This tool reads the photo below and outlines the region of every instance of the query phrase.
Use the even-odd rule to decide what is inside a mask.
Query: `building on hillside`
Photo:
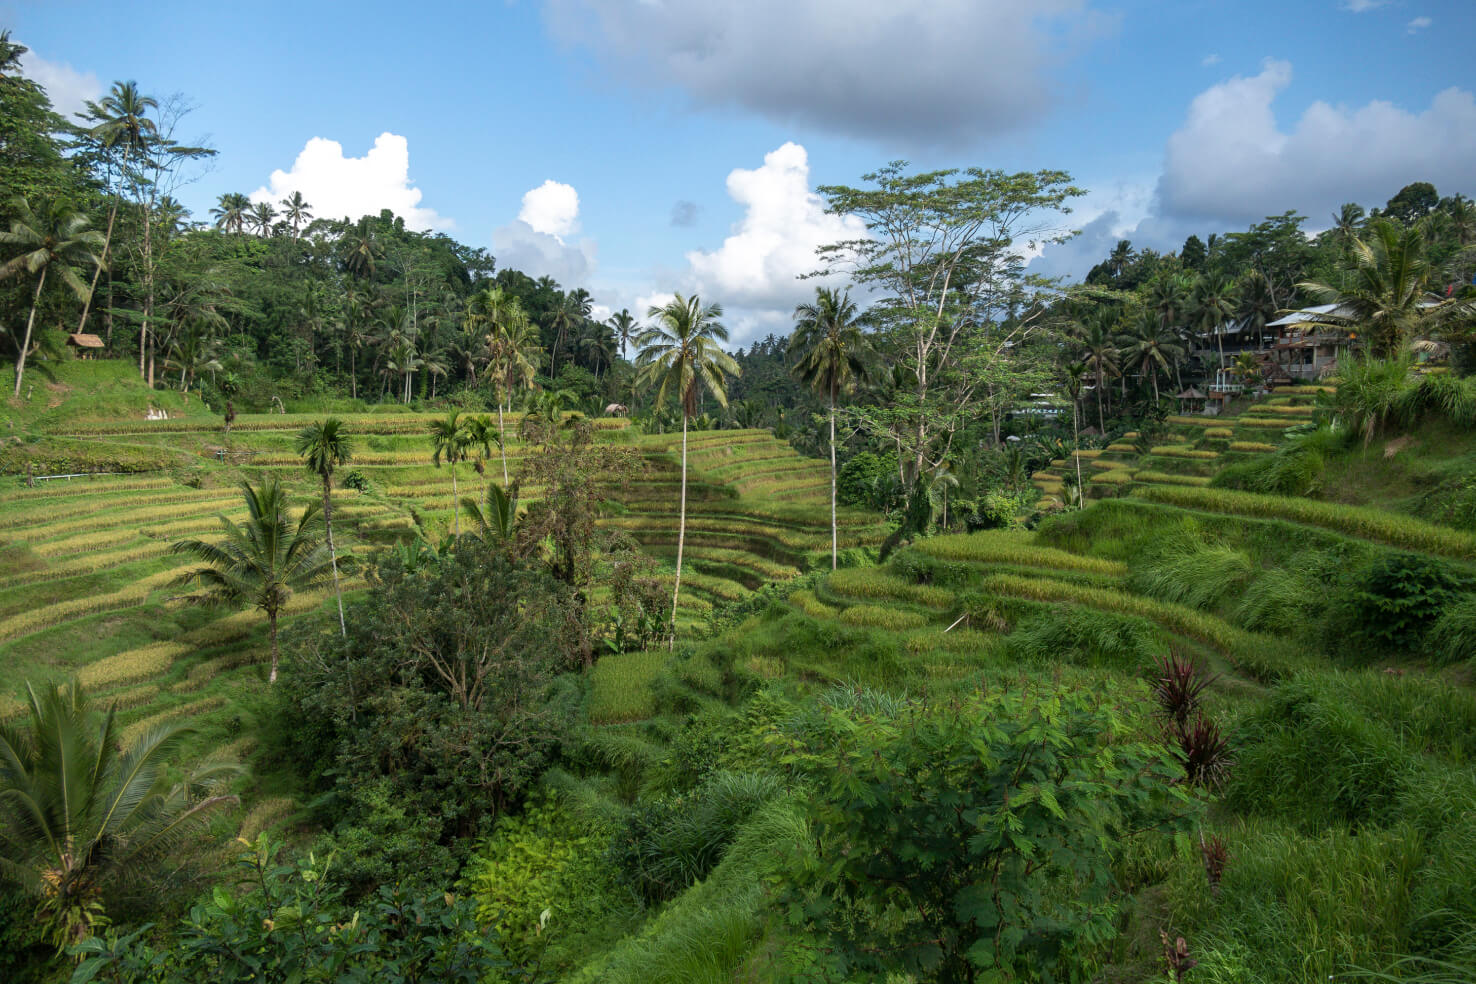
[[[1294,311],[1267,325],[1278,332],[1272,351],[1275,367],[1289,377],[1300,380],[1318,377],[1335,366],[1339,355],[1356,336],[1329,325],[1328,320],[1351,320],[1353,312],[1344,305],[1325,304]]]
[[[87,333],[69,333],[66,345],[73,349],[79,359],[90,359],[101,355],[105,346],[103,341],[98,335]]]

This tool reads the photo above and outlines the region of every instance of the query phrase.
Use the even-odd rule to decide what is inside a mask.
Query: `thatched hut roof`
[[[79,348],[94,349],[101,349],[105,347],[102,339],[98,335],[87,333],[69,333],[67,344],[75,346]]]

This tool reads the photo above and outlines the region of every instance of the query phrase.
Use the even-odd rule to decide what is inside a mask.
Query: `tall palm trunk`
[[[459,515],[460,515],[459,502],[459,495],[457,487],[456,465],[454,460],[451,460],[450,466],[453,483],[453,509],[455,532],[456,537],[459,538],[460,534]]]
[[[77,330],[79,334],[84,332],[89,314],[91,300],[94,295],[101,273],[107,262],[117,209],[115,204],[110,210],[103,251],[95,268],[89,292],[84,300],[84,304]]]
[[[273,608],[268,611],[271,658],[270,661],[269,684],[275,684],[277,679],[279,658],[278,629],[278,612]]]
[[[832,571],[836,570],[838,565],[837,491],[836,455],[835,436],[835,391],[832,385],[829,413],[830,447],[832,549]]]
[[[27,353],[31,342],[34,320],[39,304],[39,300],[48,270],[43,266],[33,297],[33,304],[28,318],[24,340],[19,353],[16,366],[16,376],[14,396],[19,398]]]
[[[1096,386],[1096,399],[1099,415],[1099,432],[1105,435],[1105,428],[1103,412],[1103,382],[1100,370],[1097,375]]]
[[[357,347],[350,344],[351,362],[351,398],[357,400],[356,385],[357,380],[356,365],[356,355]]]
[[[503,403],[499,399],[498,406],[498,425],[500,452],[504,481],[503,486],[505,490],[509,485],[509,481],[507,459],[505,447],[505,437],[503,413]]]
[[[679,594],[684,546],[685,526],[685,515],[687,496],[687,451],[688,415],[683,407],[682,464],[679,522],[679,536],[671,622],[670,649],[674,650],[676,627],[677,603]]]
[[[346,638],[346,623],[344,612],[331,523],[332,506],[331,501],[332,489],[331,478],[329,474],[324,474],[323,479],[324,488],[323,495],[324,507],[323,511],[327,543],[329,549],[342,636]]]
[[[1073,396],[1073,432],[1074,444],[1073,453],[1078,481],[1077,486],[1079,501],[1084,501],[1084,490],[1082,482],[1080,450],[1079,446],[1078,400]]]

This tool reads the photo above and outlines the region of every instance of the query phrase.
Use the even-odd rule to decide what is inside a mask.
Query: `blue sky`
[[[220,156],[180,197],[202,218],[219,193],[235,190],[272,198],[299,188],[320,213],[391,208],[497,254],[499,262],[589,287],[603,305],[637,309],[675,289],[726,303],[737,341],[788,326],[787,313],[813,286],[795,281],[817,244],[845,230],[808,192],[816,184],[849,182],[893,157],[924,167],[1066,168],[1091,192],[1072,219],[1084,235],[1038,260],[1037,269],[1079,277],[1120,235],[1157,248],[1175,248],[1187,234],[1243,228],[1257,217],[1295,207],[1319,222],[1342,200],[1378,205],[1411,180],[1432,180],[1442,192],[1476,194],[1476,75],[1469,56],[1476,6],[1468,0],[1034,0],[755,0],[733,5],[662,0],[523,0],[511,3],[148,3],[0,0],[0,22],[34,50],[26,67],[65,109],[126,77],[153,94],[183,93],[194,105],[182,135],[206,135]]]

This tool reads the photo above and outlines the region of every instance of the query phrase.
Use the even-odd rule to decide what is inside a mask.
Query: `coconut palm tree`
[[[376,269],[377,261],[383,257],[383,248],[374,233],[371,216],[364,216],[340,240],[345,268],[351,275],[362,279],[372,277]]]
[[[1095,393],[1099,417],[1099,431],[1105,432],[1103,404],[1106,393],[1105,381],[1120,372],[1119,350],[1114,335],[1117,319],[1117,313],[1108,307],[1101,307],[1081,327],[1078,340],[1081,348],[1081,355],[1093,375]]]
[[[351,461],[354,443],[337,417],[330,417],[322,421],[316,421],[304,428],[298,435],[295,447],[296,453],[303,457],[307,470],[321,479],[323,486],[322,511],[342,635],[346,636],[346,626],[336,554],[331,525],[332,510],[333,474],[337,466]]]
[[[298,238],[301,227],[311,221],[313,217],[310,211],[311,207],[300,191],[295,191],[288,197],[279,202],[283,209],[282,215],[291,228],[294,239]]]
[[[838,395],[866,377],[865,354],[867,348],[856,306],[847,293],[819,286],[814,303],[799,304],[795,310],[796,327],[788,346],[793,372],[802,382],[824,395],[827,400],[830,437],[832,551],[832,570],[838,564],[837,483],[835,429],[836,402]]]
[[[456,536],[460,537],[459,511],[456,507],[460,499],[457,487],[456,464],[464,458],[470,442],[470,435],[458,411],[452,411],[445,418],[433,420],[429,428],[432,444],[434,466],[439,468],[443,457],[450,466],[453,486],[453,510]]]
[[[1165,327],[1153,312],[1142,312],[1131,324],[1128,331],[1121,339],[1124,359],[1130,364],[1138,364],[1142,373],[1151,379],[1156,404],[1161,400],[1157,377],[1160,370],[1171,375],[1173,367],[1183,355],[1183,350],[1172,331]]]
[[[657,323],[641,333],[635,341],[640,350],[636,362],[644,383],[655,388],[657,405],[674,393],[681,408],[683,425],[679,533],[671,624],[670,647],[674,649],[677,605],[679,594],[684,544],[687,489],[687,436],[690,419],[696,414],[699,394],[704,386],[723,408],[727,403],[725,376],[739,376],[740,369],[736,361],[719,346],[729,338],[728,330],[718,322],[723,309],[716,303],[703,306],[696,295],[686,299],[677,293],[667,305],[650,307],[647,315]]]
[[[619,342],[621,358],[626,359],[629,344],[637,333],[637,322],[635,318],[628,310],[624,308],[610,317],[607,321]]]
[[[536,365],[541,351],[537,343],[534,327],[514,298],[498,307],[489,336],[490,355],[488,369],[496,394],[498,410],[498,441],[501,452],[504,486],[509,483],[505,444],[504,407],[511,408],[513,393],[518,389],[532,389],[536,375]]]
[[[484,492],[487,484],[485,466],[485,461],[490,457],[492,444],[501,444],[501,438],[488,417],[480,415],[468,416],[463,425],[466,432],[468,450],[478,451],[478,459],[475,464],[475,469],[483,478]]]
[[[39,693],[27,685],[27,721],[0,725],[0,873],[40,898],[38,915],[59,949],[82,941],[98,924],[107,924],[101,894],[111,885],[139,873],[140,866],[155,861],[223,805],[236,802],[235,796],[212,794],[218,783],[236,770],[219,766],[203,768],[176,785],[167,782],[168,766],[191,731],[178,724],[157,724],[126,743],[113,706],[100,716],[90,710],[83,688],[75,682]]]
[[[278,619],[293,592],[321,587],[332,580],[333,560],[314,529],[320,506],[310,501],[294,524],[291,519],[289,498],[274,477],[256,488],[245,482],[240,485],[249,515],[243,525],[221,517],[225,539],[218,544],[190,538],[173,544],[172,552],[194,557],[205,564],[180,576],[179,583],[199,583],[206,590],[188,599],[197,603],[251,604],[267,615],[269,625],[271,660],[269,683],[276,683],[279,658]]]
[[[228,233],[242,233],[251,209],[251,204],[247,196],[238,192],[219,195],[217,206],[211,209],[210,214],[214,217],[217,228]]]
[[[488,542],[497,541],[510,553],[512,549],[518,509],[518,495],[516,489],[505,489],[494,482],[487,485],[485,492],[485,510],[469,497],[461,499],[461,506],[476,527],[476,535]]]
[[[264,237],[269,236],[277,216],[274,207],[268,202],[260,202],[255,205],[247,215],[247,221],[251,223],[259,236]]]
[[[1321,316],[1314,322],[1343,330],[1364,332],[1370,352],[1377,358],[1386,359],[1400,354],[1412,338],[1437,321],[1455,305],[1452,299],[1437,298],[1429,289],[1435,272],[1426,257],[1424,232],[1417,226],[1404,227],[1384,219],[1371,222],[1368,237],[1352,240],[1350,265],[1345,269],[1347,289],[1317,282],[1303,282],[1297,286],[1314,299],[1339,306],[1336,312]]]
[[[554,312],[551,324],[556,333],[549,370],[551,375],[557,374],[557,357],[566,339],[577,333],[580,327],[589,316],[592,309],[592,299],[588,292],[582,288],[576,288],[565,296],[563,302]]]
[[[1081,458],[1075,451],[1080,449],[1079,436],[1079,409],[1080,395],[1088,368],[1086,364],[1081,362],[1073,362],[1067,364],[1064,368],[1066,386],[1072,402],[1073,424],[1073,450],[1078,488],[1082,487]]]
[[[31,344],[37,310],[49,275],[67,287],[81,300],[90,296],[90,289],[73,266],[88,263],[99,265],[102,260],[92,251],[105,245],[103,235],[90,229],[86,216],[57,201],[47,202],[39,212],[33,211],[26,198],[17,198],[13,205],[15,212],[9,231],[0,233],[0,244],[19,247],[21,252],[0,266],[0,281],[24,273],[36,278],[30,311],[17,357],[14,395],[19,398],[26,360]]]
[[[1200,275],[1195,281],[1188,304],[1194,323],[1207,334],[1214,333],[1219,355],[1219,369],[1225,369],[1222,325],[1234,317],[1238,302],[1236,286],[1232,280],[1220,274],[1209,273]]]

